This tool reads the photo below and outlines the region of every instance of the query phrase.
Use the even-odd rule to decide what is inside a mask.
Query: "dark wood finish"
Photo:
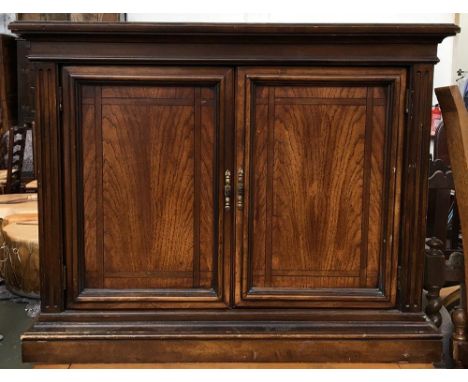
[[[47,362],[106,362],[241,361],[286,362],[320,360],[437,361],[441,352],[441,334],[421,308],[432,76],[438,42],[459,29],[452,25],[282,25],[14,23],[10,27],[29,43],[28,57],[38,66],[38,94],[45,95],[38,105],[40,222],[42,263],[42,313],[32,329],[23,336],[24,360]],[[121,274],[118,282],[111,281],[113,272]]]
[[[19,106],[18,113],[18,124],[21,126],[25,124],[31,124],[34,120],[35,100],[34,102],[36,76],[34,71],[33,64],[27,57],[29,54],[29,42],[23,39],[19,38],[17,41],[18,93],[18,102]]]
[[[440,293],[441,288],[447,285],[463,284],[465,279],[463,253],[459,252],[454,252],[449,255],[447,261],[444,252],[445,247],[442,241],[434,237],[426,241],[425,265],[424,280],[424,289],[427,290],[427,299],[426,312],[431,320],[439,327],[442,322],[442,317],[440,313],[443,303]]]
[[[449,35],[453,35],[460,31],[459,27],[453,24],[325,24],[277,24],[271,23],[259,24],[249,23],[233,24],[211,23],[146,23],[142,22],[136,23],[72,23],[54,22],[50,23],[34,22],[13,22],[9,27],[12,31],[24,35],[65,33],[73,35],[82,34],[107,34],[113,36],[120,34],[127,35],[158,35],[179,36],[183,35],[195,37],[211,35],[215,37],[236,36],[252,36],[256,39],[261,39],[265,36],[277,37],[282,36],[289,38],[298,36],[316,39],[331,37],[339,37],[356,40],[363,39],[386,39],[414,41],[440,42]]]
[[[245,188],[251,192],[246,194],[244,219],[240,223],[244,231],[237,246],[238,256],[236,264],[237,282],[242,285],[237,292],[236,303],[242,305],[323,306],[391,306],[395,305],[398,232],[394,224],[400,218],[394,206],[399,204],[399,196],[394,187],[400,176],[399,165],[402,150],[396,145],[403,129],[403,121],[392,116],[403,115],[405,70],[371,69],[249,68],[238,70],[238,128],[244,129],[245,147],[239,148],[246,152],[244,163],[238,160],[238,168],[245,168]],[[337,146],[341,151],[336,155]]]
[[[448,152],[446,132],[445,126],[443,120],[437,127],[434,137],[433,142],[434,140],[434,159],[440,159],[450,167],[450,161]]]
[[[433,69],[431,65],[425,64],[417,64],[412,66],[409,72],[409,87],[407,95],[408,102],[407,106],[405,146],[403,157],[403,174],[401,187],[402,197],[400,208],[403,212],[400,223],[400,266],[401,272],[399,281],[401,286],[400,307],[406,311],[421,311],[422,293],[422,277],[418,276],[422,274],[424,258],[424,241],[426,229],[426,220],[428,187],[429,147],[431,114]]]
[[[22,191],[22,171],[27,129],[19,126],[13,126],[9,128],[8,147],[7,174],[5,189],[5,193],[17,193]]]
[[[429,194],[429,200],[427,224],[427,237],[436,237],[446,244],[446,251],[449,252],[462,248],[461,238],[461,230],[454,186],[451,171],[451,166],[448,151],[446,131],[443,121],[437,127],[433,141],[433,157],[430,163]]]
[[[39,241],[41,289],[41,312],[58,312],[64,310],[64,259],[62,255],[65,243],[63,239],[63,230],[64,226],[62,204],[62,174],[61,147],[62,143],[59,125],[59,113],[60,109],[57,82],[58,78],[56,64],[39,64],[35,66],[36,80],[36,112],[35,116],[37,129],[37,142],[36,147],[38,187],[39,225]]]
[[[16,42],[14,36],[4,35],[0,35],[0,135],[2,135],[17,123],[17,87],[16,80],[17,76],[16,63]]]
[[[455,207],[456,200],[452,193],[454,190],[453,178],[451,168],[444,163],[441,159],[434,160],[430,160],[429,192],[426,237],[436,237],[444,243],[448,243],[443,247],[448,249],[457,248],[456,243],[452,244],[452,235],[449,228],[449,221],[452,220],[453,226],[456,219],[454,215],[451,220],[449,214],[452,210],[455,216],[457,210]],[[451,228],[456,230],[456,227]]]
[[[307,362],[311,360],[315,362],[367,362],[423,362],[440,357],[441,347],[428,346],[429,340],[402,341],[394,338],[363,341],[359,339],[286,339],[270,338],[254,340],[235,339],[219,340],[200,339],[196,340],[184,339],[163,339],[157,342],[146,339],[106,340],[102,339],[85,341],[81,340],[64,340],[33,341],[24,340],[23,357],[24,361],[49,362],[52,358],[58,362],[68,363],[72,359],[78,359],[83,363],[92,363],[98,359],[103,362],[125,362],[129,363],[150,362],[176,362],[177,358],[192,362],[270,362],[274,368],[274,363],[290,360],[297,362]],[[401,350],[403,346],[405,350],[403,354]],[[102,349],[107,349],[103,354]]]
[[[36,74],[33,67],[33,64],[27,57],[29,53],[29,42],[20,38],[17,41],[17,70],[18,74],[17,78],[18,94],[18,126],[30,129],[31,133],[33,161],[33,172],[30,176],[34,179],[36,178],[37,170],[37,159],[36,161],[37,146],[35,122],[35,91]],[[23,182],[26,183],[27,179]]]
[[[468,125],[468,114],[462,97],[457,86],[436,88],[436,93],[442,112],[447,135],[448,150],[453,171],[453,175],[457,196],[458,208],[462,230],[462,234],[468,232]],[[467,346],[462,344],[467,340],[466,336],[467,330],[467,306],[466,297],[468,294],[466,289],[468,277],[468,261],[465,261],[465,284],[462,284],[465,288],[462,294],[461,309],[456,310],[454,317],[453,315],[455,328],[454,335],[454,359],[465,365],[468,365],[468,359],[465,352],[458,350]]]
[[[225,129],[231,117],[227,112],[232,90],[232,70],[220,68],[177,68],[65,67],[63,71],[64,113],[64,143],[70,176],[64,196],[66,205],[65,219],[72,223],[67,233],[69,248],[68,265],[68,307],[96,307],[107,308],[128,306],[149,307],[206,306],[225,307],[229,294],[229,247],[224,249],[222,230],[224,223],[220,183],[226,166],[225,156],[230,152],[224,147]],[[68,147],[81,147],[76,152]]]
[[[327,362],[307,363],[295,363],[291,362],[287,363],[281,362],[270,363],[264,362],[234,362],[220,363],[198,362],[184,363],[176,362],[174,363],[96,363],[79,364],[75,363],[65,364],[34,364],[33,369],[269,369],[273,368],[278,369],[433,369],[434,365],[430,363],[411,363],[407,362],[387,363],[357,363],[359,362],[349,363],[338,362],[332,363]]]
[[[29,58],[36,60],[49,60],[57,62],[126,62],[139,63],[143,62],[164,63],[223,63],[228,65],[239,64],[266,63],[270,65],[280,63],[323,63],[328,65],[332,62],[348,65],[352,63],[370,65],[374,63],[403,65],[425,62],[432,64],[438,63],[437,44],[448,35],[454,35],[459,30],[458,26],[443,24],[383,24],[378,25],[368,24],[355,25],[323,24],[318,25],[302,24],[187,24],[109,23],[18,22],[10,24],[11,30],[32,42]],[[40,42],[43,35],[47,35],[47,42]],[[392,44],[391,54],[385,43]],[[68,41],[64,50],[64,40]]]

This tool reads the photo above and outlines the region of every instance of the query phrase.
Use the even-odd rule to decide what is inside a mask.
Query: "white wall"
[[[350,14],[344,13],[326,13],[322,12],[314,13],[274,13],[225,13],[221,14],[211,13],[127,13],[127,21],[148,21],[171,22],[253,22],[300,23],[404,23],[433,23],[454,22],[454,13],[368,13],[362,14],[354,13]]]
[[[16,19],[16,14],[14,13],[0,13],[0,33],[3,34],[12,34],[10,30],[8,28],[8,24]]]
[[[185,22],[243,22],[312,23],[432,23],[455,23],[455,13],[423,13],[419,14],[401,13],[368,13],[364,14],[328,13],[301,14],[281,13],[235,13],[231,14],[187,13],[151,13],[146,14],[138,13],[127,13],[127,21]],[[434,76],[434,86],[437,87],[452,84],[455,78],[455,73],[453,69],[453,56],[454,38],[447,38],[439,45],[438,52],[440,63],[436,65]],[[468,15],[465,15],[464,21],[468,22]],[[465,64],[466,71],[468,69],[468,65]],[[465,39],[465,48],[468,44]],[[468,33],[468,25],[466,28]]]
[[[458,68],[468,72],[468,14],[459,14],[457,22],[461,28],[461,32],[455,37],[454,42],[453,72],[455,76]]]

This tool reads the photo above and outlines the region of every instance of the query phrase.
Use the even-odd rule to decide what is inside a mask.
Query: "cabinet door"
[[[238,178],[236,187],[245,190],[236,213],[236,285],[235,302],[239,306],[300,307],[390,307],[395,304],[398,242],[400,164],[404,122],[405,70],[386,68],[245,68],[238,71],[236,136],[237,142],[237,170],[243,171]]]
[[[232,118],[228,105],[232,104],[232,74],[230,69],[215,68],[87,67],[64,67],[62,77],[64,98],[63,113],[65,208],[66,219],[67,305],[74,308],[224,307],[227,301],[229,280],[229,251],[225,251],[223,206],[222,193],[224,170],[231,146],[226,146],[226,125]]]

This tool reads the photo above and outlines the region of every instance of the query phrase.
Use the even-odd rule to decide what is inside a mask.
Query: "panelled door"
[[[389,307],[395,305],[397,265],[400,175],[399,160],[404,127],[405,69],[333,68],[247,68],[238,69],[236,124],[236,187],[237,193],[236,223],[235,302],[237,306],[276,307]]]
[[[63,172],[65,187],[67,290],[67,305],[72,308],[124,308],[225,307],[229,296],[230,273],[229,244],[224,241],[223,229],[230,230],[225,225],[223,202],[223,177],[231,146],[225,144],[232,130],[232,70],[222,68],[91,67],[64,67],[62,75],[64,119],[63,123],[64,155]]]

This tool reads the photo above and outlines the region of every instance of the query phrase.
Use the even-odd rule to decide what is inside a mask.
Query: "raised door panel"
[[[405,71],[397,69],[265,69],[247,68],[239,70],[237,136],[239,142],[237,167],[245,172],[243,178],[245,191],[244,204],[237,212],[238,232],[236,270],[237,277],[236,304],[240,306],[250,305],[287,307],[292,306],[394,306],[396,291],[396,280],[398,205],[398,184],[400,170],[396,164],[401,151],[397,143],[402,136]]]
[[[150,307],[225,307],[229,289],[229,251],[224,251],[222,195],[220,188],[226,153],[225,146],[226,101],[230,96],[230,69],[122,68],[89,68],[69,67],[64,69],[65,117],[65,136],[70,162],[69,190],[70,214],[69,235],[75,229],[77,239],[69,249],[69,307],[122,307],[127,306]]]

